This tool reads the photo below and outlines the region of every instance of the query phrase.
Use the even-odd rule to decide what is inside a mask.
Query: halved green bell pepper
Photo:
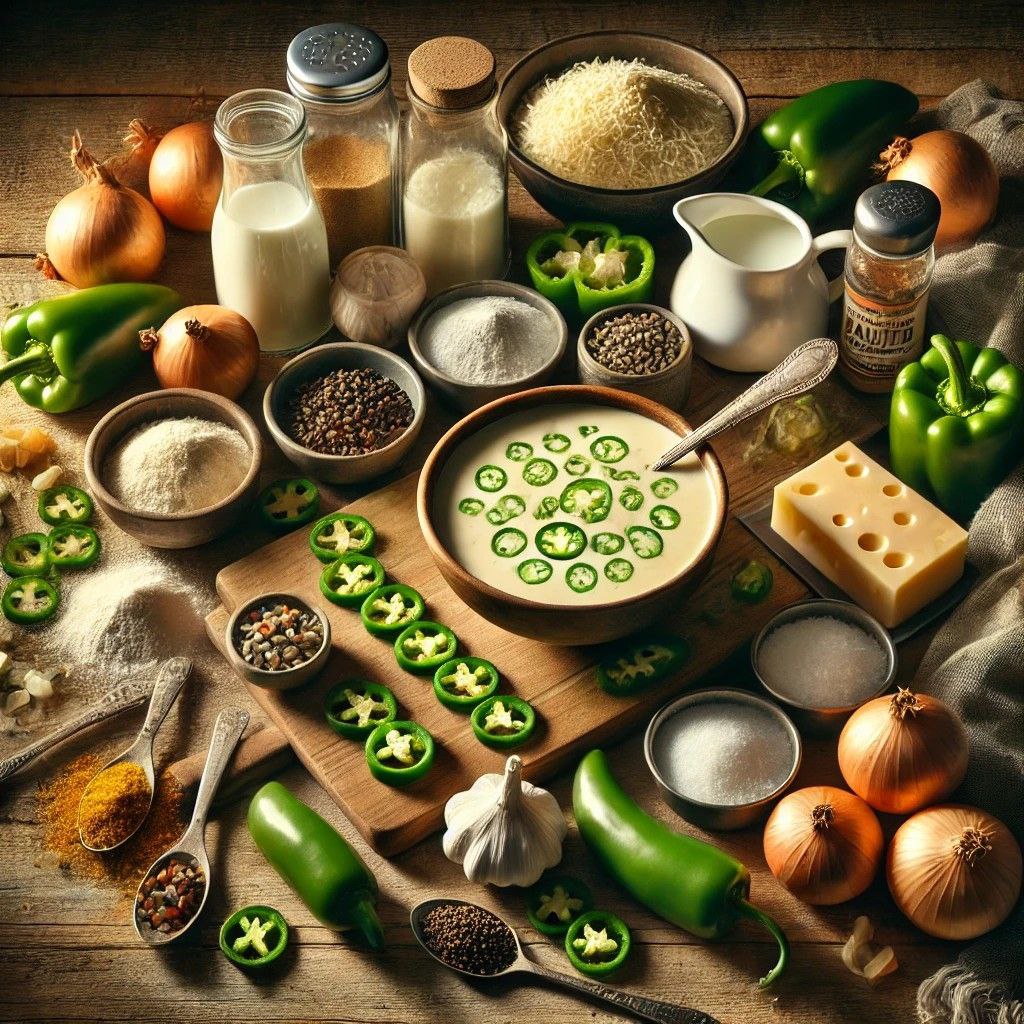
[[[580,255],[588,242],[595,239],[601,250],[610,239],[619,237],[620,231],[612,225],[594,222],[579,222],[568,225],[564,230],[547,232],[537,237],[527,249],[526,264],[535,289],[553,302],[566,314],[578,314],[575,281],[575,273]]]
[[[653,294],[655,257],[653,246],[645,239],[636,235],[625,235],[608,241],[600,258],[591,266],[582,260],[576,279],[576,289],[580,315],[584,320],[605,309],[622,304],[650,302]],[[602,266],[617,260],[619,265]]]
[[[731,174],[732,189],[747,189],[752,195],[765,196],[789,206],[814,226],[843,204],[851,206],[870,178],[871,167],[879,152],[919,109],[916,95],[898,84],[881,80],[863,79],[833,83],[805,94],[771,114],[749,137],[743,155]]]
[[[165,286],[149,284],[111,284],[87,288],[32,304],[12,312],[3,325],[0,345],[8,360],[0,369],[0,384],[11,379],[24,402],[49,413],[64,413],[86,405],[121,385],[142,367],[146,358],[139,345],[138,334],[141,329],[160,324],[185,304],[178,294]]]
[[[995,348],[982,348],[965,341],[952,342],[946,335],[935,335],[921,359],[904,367],[896,379],[890,411],[890,456],[893,472],[913,489],[938,503],[952,517],[965,523],[1019,459],[1024,438],[1024,374]]]

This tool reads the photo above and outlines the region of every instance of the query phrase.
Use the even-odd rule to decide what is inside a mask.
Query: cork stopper
[[[408,60],[408,77],[410,87],[418,98],[431,106],[452,110],[470,108],[486,101],[493,92],[495,79],[495,58],[487,47],[472,39],[456,36],[442,36],[424,42],[411,53]]]

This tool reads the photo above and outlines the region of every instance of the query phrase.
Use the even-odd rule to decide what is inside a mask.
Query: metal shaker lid
[[[287,82],[292,93],[302,98],[327,102],[345,102],[355,100],[374,92],[390,79],[389,51],[385,42],[373,31],[348,23],[330,23],[306,29],[293,38],[287,50]]]
[[[924,251],[933,243],[941,212],[940,201],[932,190],[913,181],[893,180],[872,186],[862,193],[856,204],[854,216],[854,229],[858,239],[871,249],[889,255],[908,255]]]

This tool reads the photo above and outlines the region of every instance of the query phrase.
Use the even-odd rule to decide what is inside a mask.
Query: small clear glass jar
[[[409,56],[408,110],[402,120],[402,244],[423,270],[429,297],[452,285],[479,280],[504,278],[510,265],[508,206],[507,142],[494,114],[495,78],[493,57],[485,47],[471,40],[447,38],[425,42]]]
[[[332,23],[306,29],[293,38],[287,52],[287,80],[290,91],[305,105],[310,133],[304,152],[305,169],[326,224],[332,272],[349,253],[370,245],[393,245],[396,233],[395,205],[398,155],[399,111],[391,86],[391,69],[387,44],[372,31],[348,23]]]
[[[302,150],[307,130],[305,112],[299,100],[278,90],[258,89],[238,93],[221,103],[215,117],[214,134],[224,158],[223,186],[212,223],[211,242],[218,303],[243,315],[254,326],[262,351],[280,353],[298,350],[319,339],[330,328],[328,247],[323,218],[312,196],[303,166]]]

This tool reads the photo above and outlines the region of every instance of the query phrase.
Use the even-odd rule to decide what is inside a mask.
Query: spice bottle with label
[[[840,341],[840,370],[849,383],[863,392],[880,393],[891,391],[901,367],[919,358],[923,347],[927,301],[934,265],[934,240],[941,210],[939,200],[930,189],[911,181],[891,181],[870,187],[857,200],[854,217],[853,242],[848,249],[845,267],[845,295]]]
[[[483,44],[463,37],[437,37],[414,49],[408,60],[408,96],[411,109],[404,115],[402,137],[402,243],[425,274],[428,296],[462,282],[504,277],[510,262],[507,198],[507,144],[492,107],[496,88],[494,56]]]
[[[306,111],[310,134],[304,149],[304,167],[326,223],[332,272],[351,251],[372,245],[391,245],[394,239],[394,196],[397,164],[399,111],[392,89],[388,46],[375,32],[347,23],[330,23],[306,29],[293,38],[287,52],[287,81],[290,92],[300,99]]]

